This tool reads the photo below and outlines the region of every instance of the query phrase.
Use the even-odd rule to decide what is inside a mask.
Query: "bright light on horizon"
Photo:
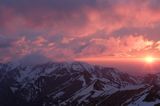
[[[147,56],[146,58],[145,56],[145,61],[148,63],[152,63],[156,61],[156,58],[155,58],[151,56]]]
[[[158,58],[151,56],[147,56],[143,57],[121,57],[123,58],[119,57],[89,57],[91,58],[87,57],[85,58],[81,58],[75,59],[79,61],[94,62],[98,62],[113,61],[118,61],[116,62],[121,61],[125,61],[123,62],[127,61],[125,62],[129,61],[140,62],[151,63],[149,64],[156,62],[160,60],[160,58]]]

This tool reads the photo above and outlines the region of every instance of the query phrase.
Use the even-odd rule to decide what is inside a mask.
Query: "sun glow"
[[[155,58],[151,56],[147,56],[146,58],[145,56],[145,60],[147,63],[151,63],[155,62]]]
[[[149,55],[148,56],[142,57],[137,57],[139,56],[135,57],[108,57],[110,56],[106,57],[90,57],[76,58],[77,61],[94,62],[141,62],[149,64],[151,64],[155,63],[160,62],[160,58]]]

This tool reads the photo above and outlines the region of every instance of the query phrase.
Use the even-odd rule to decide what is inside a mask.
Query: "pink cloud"
[[[152,40],[146,39],[148,38],[143,37],[143,35],[136,36],[134,35],[128,35],[130,36],[120,37],[111,37],[104,39],[92,39],[91,41],[91,45],[84,49],[81,56],[84,57],[85,57],[86,54],[91,56],[100,56],[98,57],[105,56],[128,57],[140,57],[146,55],[151,54],[155,55],[160,56],[158,53],[159,49],[159,43]]]
[[[137,0],[132,1],[120,0],[100,0],[92,3],[84,1],[79,2],[79,4],[71,0],[69,2],[74,4],[64,4],[55,0],[54,3],[57,3],[58,7],[53,4],[56,7],[52,7],[47,3],[43,5],[41,3],[33,6],[31,2],[23,4],[24,8],[20,8],[17,4],[11,5],[0,5],[0,28],[3,30],[0,30],[0,35],[10,38],[16,39],[12,43],[11,47],[7,48],[0,48],[1,55],[3,51],[9,51],[9,53],[0,56],[4,61],[10,60],[17,57],[22,57],[37,52],[42,54],[50,58],[59,60],[72,59],[79,57],[96,56],[140,56],[146,54],[152,53],[159,56],[160,46],[160,39],[152,40],[153,36],[160,36],[158,35],[152,35],[152,29],[159,29],[160,17],[160,9],[152,7],[154,1],[147,0],[143,1]],[[137,29],[132,32],[130,30],[124,35],[119,36],[114,33],[120,30],[125,30],[125,28],[132,29],[133,28]],[[134,34],[141,30],[146,29],[146,28],[150,29],[150,33],[146,31],[142,34]],[[102,36],[97,32],[103,32]],[[155,31],[158,33],[158,30]]]
[[[3,22],[3,26],[1,25],[3,28],[4,26],[8,33],[9,32],[16,32],[20,30],[21,29],[27,29],[27,28],[34,31],[44,31],[52,35],[57,34],[55,33],[61,32],[65,34],[67,36],[88,36],[100,30],[104,30],[109,33],[113,33],[112,32],[124,27],[153,27],[160,19],[160,15],[158,11],[155,11],[151,9],[148,5],[148,0],[142,3],[143,2],[128,2],[126,5],[126,2],[120,2],[114,4],[113,7],[107,7],[107,3],[106,5],[105,4],[107,0],[104,0],[104,3],[100,1],[98,2],[97,0],[97,7],[93,8],[95,7],[86,6],[78,10],[73,11],[66,13],[52,9],[37,9],[33,8],[33,10],[29,12],[29,9],[25,14],[19,13],[16,12],[18,11],[13,8],[9,7],[1,7],[2,15],[4,18]],[[110,5],[113,2],[109,1]],[[105,5],[102,9],[102,6],[100,5]]]

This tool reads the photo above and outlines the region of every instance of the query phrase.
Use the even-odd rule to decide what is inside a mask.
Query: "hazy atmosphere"
[[[160,0],[0,0],[0,106],[160,106]]]

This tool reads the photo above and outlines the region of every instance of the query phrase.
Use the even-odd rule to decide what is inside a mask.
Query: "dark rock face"
[[[143,88],[139,88],[141,89],[132,90],[118,91],[109,97],[100,104],[100,106],[120,106],[124,103],[126,102],[124,101],[126,101],[130,98],[131,98],[136,95],[143,91],[145,89]],[[127,104],[124,104],[125,105],[127,106]]]
[[[125,73],[120,72],[116,69],[90,65],[85,63],[75,62],[70,63],[48,63],[40,65],[34,66],[28,66],[8,64],[0,64],[0,106],[83,106],[127,106],[129,105],[134,106],[140,106],[151,102],[156,106],[160,104],[160,74],[152,75],[148,75],[140,80],[138,78]]]
[[[148,102],[152,102],[156,101],[157,98],[160,99],[160,87],[156,85],[152,87],[150,91],[149,91],[147,96],[145,97],[144,101]]]

